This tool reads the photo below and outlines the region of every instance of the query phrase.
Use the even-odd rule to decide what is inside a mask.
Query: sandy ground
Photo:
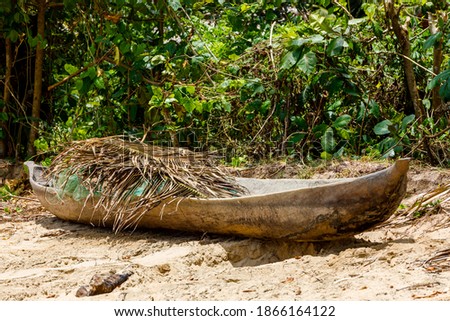
[[[425,268],[423,263],[438,251],[450,248],[450,206],[448,201],[438,206],[431,207],[423,217],[400,224],[389,224],[344,240],[320,243],[294,243],[172,231],[139,231],[114,234],[109,230],[61,221],[43,209],[31,193],[24,199],[14,199],[3,203],[0,215],[0,300],[450,300],[450,271],[441,271],[432,267]],[[309,172],[302,167],[268,166],[249,171],[240,171],[242,175],[281,177],[326,177],[356,176],[388,166],[382,163],[356,163],[347,161]],[[449,182],[450,171],[414,166],[410,172],[408,194],[403,203],[407,208],[423,193]],[[74,296],[81,286],[88,285],[93,275],[100,273],[120,273],[125,271],[133,273],[127,281],[110,293],[80,298]],[[445,258],[442,262],[450,264],[450,259]]]

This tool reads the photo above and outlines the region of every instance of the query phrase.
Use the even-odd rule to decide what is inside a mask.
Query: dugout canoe
[[[355,178],[310,180],[300,179],[267,179],[237,178],[238,183],[247,188],[250,195],[228,198],[212,198],[208,199],[190,198],[177,198],[143,213],[137,227],[154,229],[159,228],[209,233],[228,234],[247,237],[296,240],[297,241],[325,241],[349,237],[367,230],[388,219],[397,209],[406,192],[409,159],[399,159],[389,168],[370,174]],[[30,183],[34,192],[44,207],[60,219],[110,228],[114,222],[110,219],[104,220],[105,216],[101,209],[93,210],[96,202],[94,198],[87,202],[75,200],[60,193],[44,176],[45,168],[32,162],[26,162],[29,172]]]

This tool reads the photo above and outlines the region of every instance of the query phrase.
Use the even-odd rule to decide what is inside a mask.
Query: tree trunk
[[[394,32],[398,40],[403,61],[404,70],[408,91],[414,108],[416,119],[423,119],[425,112],[422,102],[420,98],[416,82],[413,66],[411,59],[411,45],[409,39],[407,27],[400,24],[400,16],[399,18],[400,9],[395,7],[393,0],[385,0],[384,3],[386,15],[392,26]]]
[[[5,73],[4,89],[3,98],[4,105],[1,112],[7,114],[8,110],[8,106],[10,98],[10,85],[12,66],[12,43],[10,39],[6,37],[5,42],[5,64],[6,68]],[[3,120],[0,123],[0,127],[2,130],[2,135],[0,141],[0,157],[4,158],[7,153],[6,149],[7,143],[6,135],[7,129],[7,122]]]
[[[36,50],[34,83],[33,96],[31,127],[30,131],[29,140],[27,151],[28,157],[35,155],[36,151],[34,144],[37,137],[39,124],[41,103],[42,91],[42,76],[44,57],[44,46],[43,42],[45,35],[45,22],[46,0],[38,0],[37,5],[38,5],[37,22],[37,33],[40,38],[37,45]]]

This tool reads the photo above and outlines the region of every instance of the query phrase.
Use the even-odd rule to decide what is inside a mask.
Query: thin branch
[[[450,130],[450,126],[447,126],[446,128],[432,135],[428,135],[425,137],[432,139],[430,138],[435,138],[442,135],[443,134],[448,133]]]
[[[9,197],[17,199],[25,200],[33,202],[39,202],[39,200],[31,198],[19,196],[13,194],[8,192],[7,195]]]
[[[253,143],[263,130],[266,125],[271,117],[272,117],[276,109],[277,105],[277,101],[275,100],[274,100],[272,109],[270,113],[262,125],[259,130],[255,135],[252,140],[251,139],[250,145]]]
[[[95,60],[95,61],[80,69],[74,73],[66,77],[62,80],[48,87],[47,90],[50,91],[61,85],[65,83],[74,77],[85,71],[89,68],[91,67],[99,64],[106,59],[111,50],[109,50],[104,56],[100,58]]]
[[[273,30],[276,23],[276,21],[273,21],[272,25],[271,23],[270,34],[270,40],[269,44],[270,50],[270,57],[274,71],[276,69],[275,62],[274,63],[273,48],[273,42],[272,44],[273,36]]]
[[[61,85],[65,83],[74,77],[78,75],[86,70],[91,67],[97,64],[97,61],[95,61],[80,69],[74,73],[66,77],[62,80],[52,85],[48,86],[47,90],[50,91]]]
[[[374,52],[372,53],[379,54],[384,54],[397,55],[409,61],[420,68],[432,75],[433,77],[437,76],[437,74],[418,63],[409,57],[403,54],[395,52],[394,52],[381,51],[376,53]]]
[[[354,19],[354,18],[350,12],[341,4],[340,4],[338,0],[332,0],[332,2],[343,10],[350,19]]]

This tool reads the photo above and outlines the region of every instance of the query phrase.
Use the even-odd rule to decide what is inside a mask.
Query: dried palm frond
[[[56,179],[61,190],[67,193],[74,192],[66,187],[74,182],[78,189],[82,187],[82,198],[89,199],[96,198],[95,210],[102,209],[106,212],[105,220],[114,218],[113,229],[117,231],[131,227],[136,227],[145,210],[149,210],[164,202],[168,202],[177,197],[220,198],[238,196],[246,193],[245,189],[239,185],[222,170],[215,166],[207,154],[194,152],[185,149],[169,147],[162,147],[146,144],[136,140],[131,141],[121,136],[105,137],[74,142],[54,159],[49,168],[49,174]]]

